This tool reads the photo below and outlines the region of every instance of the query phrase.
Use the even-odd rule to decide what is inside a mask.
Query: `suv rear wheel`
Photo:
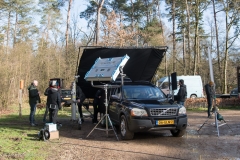
[[[182,137],[185,133],[186,129],[180,130],[176,130],[178,129],[174,130],[171,130],[171,134],[175,137]]]
[[[121,117],[120,127],[121,139],[126,140],[128,140],[133,139],[134,135],[134,133],[130,131],[129,132],[128,125],[126,119],[126,118],[123,114]]]

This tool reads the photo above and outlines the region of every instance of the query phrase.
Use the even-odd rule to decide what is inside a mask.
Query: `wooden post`
[[[20,84],[19,95],[19,115],[21,118],[22,114],[22,96],[24,85],[24,80],[20,80]]]

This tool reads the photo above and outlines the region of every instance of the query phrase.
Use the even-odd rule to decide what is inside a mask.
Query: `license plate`
[[[157,120],[156,123],[156,125],[165,125],[174,124],[174,120]]]
[[[70,100],[72,98],[62,98],[65,100]]]

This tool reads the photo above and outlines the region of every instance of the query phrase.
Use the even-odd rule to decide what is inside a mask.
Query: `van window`
[[[161,87],[161,89],[168,89],[169,87],[169,82],[164,82]]]

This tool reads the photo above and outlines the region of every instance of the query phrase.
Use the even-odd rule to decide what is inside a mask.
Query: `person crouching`
[[[52,82],[52,87],[48,90],[47,101],[47,106],[49,109],[49,122],[52,123],[56,124],[57,122],[57,118],[58,110],[61,109],[61,102],[60,93],[58,92],[57,83],[57,82],[53,83]]]

